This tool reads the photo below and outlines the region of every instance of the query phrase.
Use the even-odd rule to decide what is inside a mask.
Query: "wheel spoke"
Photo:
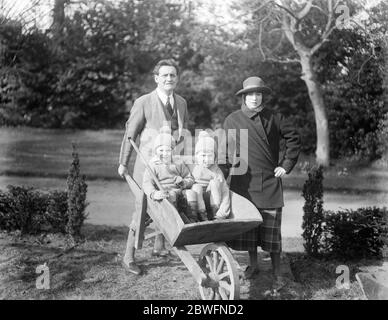
[[[229,300],[229,298],[225,290],[221,287],[219,287],[219,290],[218,290],[223,300]]]
[[[225,261],[223,257],[221,257],[220,261],[217,267],[216,272],[217,274],[221,272],[219,271],[221,271],[223,266],[224,266]]]
[[[220,280],[225,278],[225,277],[229,276],[229,272],[228,271],[221,274],[218,275],[218,279]]]
[[[218,253],[217,251],[213,251],[212,253],[213,257],[213,271],[215,272],[217,267],[218,259]]]
[[[224,281],[220,280],[222,281],[219,281],[219,286],[224,289],[228,292],[231,292],[231,286],[228,282]]]
[[[221,297],[219,292],[217,292],[219,291],[215,292],[215,299],[213,300],[221,300]]]
[[[208,263],[210,270],[211,271],[213,271],[213,266],[211,258],[207,255],[205,257]]]
[[[210,295],[209,300],[214,300],[215,294],[215,292],[212,288],[211,291]]]

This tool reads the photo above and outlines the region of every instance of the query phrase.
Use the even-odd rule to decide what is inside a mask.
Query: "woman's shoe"
[[[248,266],[245,271],[243,277],[245,279],[251,279],[258,275],[260,272],[258,268],[257,267],[255,268],[250,267],[252,266]]]

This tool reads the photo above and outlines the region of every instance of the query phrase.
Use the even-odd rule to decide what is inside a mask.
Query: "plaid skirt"
[[[264,251],[271,252],[282,252],[281,233],[281,224],[282,208],[277,208],[275,209],[258,209],[263,218],[263,222],[259,226],[259,227],[242,234],[237,238],[226,242],[228,246],[235,250],[240,251],[250,251],[257,250],[257,246],[260,246]]]

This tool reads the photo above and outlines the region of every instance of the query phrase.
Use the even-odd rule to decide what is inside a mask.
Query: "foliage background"
[[[87,8],[74,10],[65,17],[61,36],[53,36],[53,30],[42,30],[35,26],[26,29],[21,21],[3,18],[0,24],[1,51],[0,80],[0,126],[23,125],[46,128],[79,128],[83,129],[122,128],[135,98],[155,88],[151,73],[154,63],[162,58],[172,57],[178,61],[181,71],[178,92],[187,99],[191,115],[190,128],[220,127],[227,114],[239,107],[241,101],[233,95],[240,88],[243,79],[252,75],[260,75],[274,91],[267,101],[267,105],[291,117],[301,134],[305,153],[312,153],[316,146],[314,115],[299,65],[262,61],[257,44],[258,16],[241,17],[247,28],[240,31],[197,19],[193,13],[199,4],[164,0],[148,1],[108,1],[92,0]],[[386,150],[385,139],[379,138],[387,130],[384,116],[388,111],[384,98],[387,47],[386,43],[388,4],[382,1],[378,6],[369,10],[369,18],[365,20],[363,28],[356,26],[352,28],[336,30],[314,58],[314,66],[318,74],[318,80],[323,89],[329,120],[332,158],[353,157],[370,161],[383,157]],[[287,44],[282,44],[277,51],[286,53],[290,50]],[[360,10],[359,1],[350,1],[355,10]],[[318,20],[311,20],[312,28]],[[313,37],[313,33],[303,36]]]

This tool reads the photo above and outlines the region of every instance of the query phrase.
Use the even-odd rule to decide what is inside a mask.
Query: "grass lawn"
[[[21,128],[0,128],[0,175],[32,176],[45,177],[66,177],[71,160],[71,143],[75,143],[79,151],[82,172],[90,179],[119,179],[117,172],[118,160],[121,142],[124,130],[102,130],[98,131],[86,130],[53,130],[29,128]],[[388,188],[388,168],[382,165],[378,166],[367,164],[357,161],[337,160],[325,173],[324,187],[328,190],[348,191],[362,193],[367,191],[376,192],[386,192]],[[291,174],[282,179],[285,188],[301,190],[307,175],[304,169],[309,164],[314,162],[313,157],[301,155],[298,163]],[[131,157],[132,164],[135,157]]]
[[[30,236],[21,237],[17,234],[0,233],[0,299],[166,299],[201,299],[194,279],[180,260],[157,258],[150,258],[152,247],[150,240],[146,240],[143,249],[138,251],[136,255],[139,263],[145,272],[142,277],[126,273],[120,264],[126,238],[126,228],[89,225],[84,226],[85,242],[73,250],[63,254],[66,245],[63,235],[47,235],[46,237]],[[285,238],[284,243],[284,252],[283,261],[288,261],[291,268],[291,274],[285,274],[288,280],[287,285],[281,292],[281,296],[275,299],[297,300],[302,299],[363,299],[362,293],[354,277],[359,265],[380,264],[376,261],[363,261],[355,263],[307,259],[303,253],[302,239],[298,238]],[[265,294],[271,283],[269,259],[264,252],[259,252],[261,274],[251,280],[241,280],[241,299],[272,299]],[[335,268],[341,264],[347,264],[351,271],[351,286],[349,290],[335,288],[336,277]],[[36,290],[36,267],[46,262],[50,270],[50,290]],[[233,255],[242,268],[246,266],[248,258],[247,254],[234,251]],[[189,246],[190,251],[197,256],[202,246]]]
[[[139,263],[146,273],[142,276],[127,274],[120,264],[127,234],[127,227],[86,224],[84,228],[85,241],[75,249],[64,254],[66,244],[63,236],[55,235],[21,237],[17,234],[0,233],[0,299],[199,299],[200,295],[194,279],[180,260],[150,258],[152,247],[151,241],[145,241],[144,248],[135,254]],[[71,143],[75,142],[79,151],[82,173],[96,183],[90,185],[88,198],[91,202],[89,210],[105,224],[114,219],[112,212],[121,208],[123,218],[120,224],[129,220],[128,211],[127,187],[116,174],[120,146],[123,130],[90,131],[50,130],[23,128],[0,128],[0,173],[7,182],[9,177],[15,177],[15,181],[26,180],[37,188],[50,189],[47,181],[55,180],[52,187],[64,183],[71,160]],[[348,262],[305,259],[301,238],[283,237],[284,254],[282,268],[289,281],[280,298],[292,300],[307,299],[364,299],[354,276],[361,265],[379,265],[377,261]],[[388,189],[388,172],[386,167],[367,165],[357,162],[337,161],[325,172],[324,189],[340,194],[338,202],[344,202],[344,192],[350,193],[354,197],[374,195],[385,196]],[[261,273],[254,280],[241,280],[241,299],[270,299],[266,294],[271,282],[270,262],[264,252],[259,252]],[[305,166],[313,162],[311,157],[303,155],[293,172],[282,181],[286,189],[292,189],[292,198],[298,197],[306,177]],[[351,270],[351,286],[349,290],[337,289],[334,282],[338,276],[335,272],[336,266],[346,264]],[[35,284],[37,276],[35,272],[37,266],[46,262],[50,269],[50,290],[37,290]],[[246,253],[232,252],[242,269],[248,264],[248,258]],[[202,246],[189,246],[190,251],[197,257]],[[295,205],[288,208],[290,213],[302,211]],[[109,202],[115,209],[105,205]],[[43,177],[55,177],[52,180]]]

